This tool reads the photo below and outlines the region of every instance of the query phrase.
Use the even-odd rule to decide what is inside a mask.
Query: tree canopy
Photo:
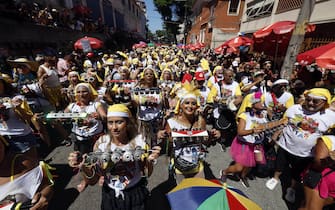
[[[194,0],[153,0],[155,6],[157,10],[161,15],[163,19],[163,23],[168,34],[166,35],[173,35],[174,38],[177,34],[179,34],[179,24],[182,24],[187,18],[191,13],[191,5],[193,4]]]

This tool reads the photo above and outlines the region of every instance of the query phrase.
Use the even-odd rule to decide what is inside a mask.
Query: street
[[[100,186],[96,185],[87,187],[85,191],[79,194],[75,188],[81,179],[81,175],[74,172],[67,165],[67,155],[71,152],[72,147],[59,146],[52,151],[46,158],[51,160],[50,164],[57,168],[56,173],[58,176],[56,179],[56,191],[53,199],[48,208],[52,210],[61,210],[65,209],[76,210],[89,210],[100,209],[100,200],[101,194]],[[243,191],[249,198],[261,206],[265,210],[282,210],[289,209],[282,198],[282,191],[280,186],[276,187],[272,192],[265,187],[265,183],[268,178],[258,178],[257,176],[256,180],[249,180],[250,186],[249,188],[245,188],[240,182],[233,181],[228,179],[228,184]],[[231,161],[228,148],[226,152],[222,152],[219,145],[209,148],[209,152],[206,161],[210,164],[210,168],[215,176],[218,176],[220,169],[228,166]],[[153,193],[154,194],[162,191],[160,189],[154,188],[168,179],[168,175],[167,164],[168,160],[165,155],[162,155],[155,166],[154,171],[148,182],[149,182],[148,186],[150,190],[155,189]],[[163,209],[164,199],[157,195],[152,198],[149,203],[154,206],[149,209]],[[159,186],[164,188],[164,184]]]

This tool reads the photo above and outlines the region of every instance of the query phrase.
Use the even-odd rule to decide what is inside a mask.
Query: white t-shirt
[[[329,128],[335,124],[335,112],[327,109],[323,113],[318,112],[313,114],[310,114],[303,110],[302,106],[300,104],[296,104],[287,109],[285,116],[289,119],[289,123],[283,130],[283,132],[278,142],[277,142],[279,146],[288,152],[296,156],[303,157],[308,157],[312,156],[312,149],[316,143],[317,138],[321,136],[323,132],[327,131]]]
[[[101,121],[101,120],[90,118],[89,121],[88,125],[83,125],[80,123],[76,123],[78,122],[73,123],[72,132],[76,134],[78,140],[80,140],[80,141],[85,139],[85,137],[91,137],[96,135],[102,132],[103,130],[103,125]],[[83,108],[76,103],[72,103],[67,107],[70,111],[70,113],[85,113],[89,114],[96,113],[99,106],[101,106],[101,103],[97,102],[90,102],[90,104]]]
[[[238,118],[244,119],[246,123],[245,125],[245,129],[247,130],[254,129],[252,128],[257,127],[258,124],[263,124],[268,122],[268,121],[266,117],[267,115],[266,111],[264,111],[262,112],[263,116],[262,118],[257,117],[256,115],[251,116],[249,112],[246,112],[239,115]],[[265,139],[264,133],[261,133],[256,135],[254,134],[253,134],[242,136],[242,137],[246,142],[250,143],[254,143],[256,142],[256,138],[261,138],[257,140],[257,142],[262,141]]]

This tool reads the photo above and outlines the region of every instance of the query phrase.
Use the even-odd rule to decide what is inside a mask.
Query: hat
[[[108,107],[107,117],[123,117],[127,118],[131,117],[131,113],[127,106],[123,104],[115,104],[113,105]]]
[[[305,95],[307,95],[313,98],[316,98],[326,100],[329,105],[331,102],[331,95],[329,91],[327,89],[323,88],[312,88],[314,89],[306,90],[304,94]]]
[[[196,72],[195,75],[195,79],[199,81],[204,81],[205,80],[205,76],[203,72]]]
[[[279,79],[275,81],[272,85],[272,86],[279,85],[288,85],[289,83],[289,81],[285,79]]]
[[[94,97],[92,98],[96,98],[98,95],[97,91],[88,83],[80,83],[76,85],[75,88],[75,92],[74,90],[75,96],[76,98],[77,96],[77,89],[82,86],[86,87],[91,95]]]
[[[251,100],[251,104],[254,104],[262,101],[262,92],[257,92],[253,93],[250,100]]]
[[[256,71],[253,76],[256,77],[260,75],[264,75],[266,74],[262,71]]]
[[[114,61],[113,58],[109,58],[105,61],[105,65],[114,65]]]
[[[8,62],[12,67],[16,68],[20,65],[24,65],[28,67],[31,70],[36,71],[38,66],[38,63],[34,61],[31,61],[26,58],[17,58],[19,59],[12,60],[8,60]]]

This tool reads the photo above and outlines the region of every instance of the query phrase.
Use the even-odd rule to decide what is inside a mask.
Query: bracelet
[[[96,172],[94,168],[92,168],[92,174],[93,175],[89,176],[84,172],[83,173],[86,179],[87,178],[89,180],[93,178],[96,174]]]

